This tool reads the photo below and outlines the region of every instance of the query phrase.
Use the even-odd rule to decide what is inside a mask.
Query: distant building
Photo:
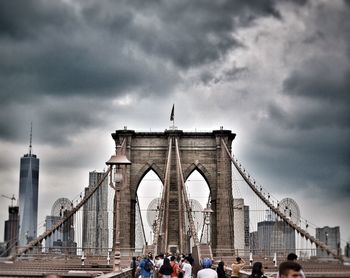
[[[0,257],[6,257],[7,255],[7,246],[6,242],[0,242]]]
[[[259,250],[258,241],[258,232],[256,231],[249,233],[249,245],[250,249],[249,247],[250,253],[251,251],[254,255],[258,254],[258,248]]]
[[[326,226],[322,228],[316,228],[316,238],[321,241],[325,243],[329,248],[335,251],[339,255],[341,255],[340,238],[340,230],[339,226],[334,227],[330,227]],[[328,255],[326,251],[323,251],[319,248],[317,248],[316,255],[319,257],[332,257],[332,255]]]
[[[62,240],[63,238],[63,234],[62,229],[59,229],[56,231],[50,236],[45,239],[45,251],[51,251],[49,250],[53,247],[53,243],[58,240]],[[48,215],[50,216],[46,216],[45,222],[46,230],[47,231],[51,229],[56,224],[61,220],[62,220],[62,217],[58,216]]]
[[[98,255],[106,255],[108,248],[108,209],[107,205],[108,201],[108,181],[106,178],[103,183],[86,203],[83,210],[83,227],[82,244],[85,254]],[[85,188],[85,195],[102,179],[105,173],[93,171],[89,173],[89,187]]]
[[[35,154],[32,154],[32,144],[30,139],[29,153],[23,156],[20,161],[20,170],[19,193],[19,216],[20,220],[19,235],[19,246],[24,246],[29,242],[37,237],[37,225],[38,203],[39,170],[39,160]]]
[[[76,248],[77,244],[74,241],[74,218],[69,218],[59,229],[52,233],[52,235],[46,238],[45,243],[45,252],[56,252],[72,254],[76,254]],[[60,198],[52,205],[51,215],[46,217],[45,223],[46,227],[46,231],[51,230],[57,223],[65,218],[70,212],[72,208],[72,204],[70,200],[66,198]]]
[[[273,221],[265,220],[267,221],[258,222],[258,228],[257,233],[258,241],[257,243],[259,252],[265,256],[273,256],[274,253],[283,256],[291,252],[295,252],[296,249],[295,232],[290,226],[283,221]]]
[[[234,201],[234,245],[236,250],[242,255],[248,252],[249,248],[249,206],[245,206],[244,203],[244,199],[240,198],[236,198],[232,201]]]
[[[350,243],[347,243],[344,249],[344,256],[349,258],[350,256]]]
[[[10,206],[8,212],[9,210],[9,219],[5,221],[4,238],[4,240],[6,244],[6,249],[7,251],[5,255],[7,256],[14,252],[18,243],[19,227],[19,207],[17,206]]]
[[[249,206],[245,205],[244,208],[244,241],[245,249],[248,250],[249,250],[250,242],[250,225],[249,210]]]

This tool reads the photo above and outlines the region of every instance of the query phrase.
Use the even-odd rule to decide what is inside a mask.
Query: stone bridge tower
[[[232,179],[232,164],[222,144],[222,138],[230,149],[235,135],[229,130],[215,130],[211,132],[184,132],[180,130],[166,130],[162,132],[139,132],[125,129],[116,131],[112,136],[118,146],[125,138],[126,156],[132,163],[127,172],[126,183],[121,191],[120,220],[120,240],[121,248],[133,248],[135,243],[135,223],[136,193],[141,180],[151,169],[158,175],[164,186],[164,181],[170,140],[178,140],[182,168],[185,181],[193,171],[197,170],[204,178],[209,186],[211,197],[211,207],[213,211],[211,222],[211,244],[215,253],[223,253],[219,250],[234,249]],[[166,231],[167,235],[167,241],[162,247],[163,251],[168,251],[171,247],[176,248],[178,252],[186,252],[186,247],[184,241],[186,230],[181,228],[181,215],[185,214],[185,207],[179,203],[178,192],[178,176],[176,172],[175,151],[172,150],[170,174],[170,196],[167,214],[179,215],[179,217],[171,217],[171,223]],[[174,143],[171,148],[175,148]]]

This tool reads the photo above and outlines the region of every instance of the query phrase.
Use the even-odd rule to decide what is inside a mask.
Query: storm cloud
[[[320,225],[341,225],[343,232],[350,229],[348,221],[342,212],[349,210],[350,183],[350,153],[348,143],[350,139],[350,44],[350,1],[276,1],[270,0],[238,1],[184,1],[61,1],[0,1],[0,150],[3,154],[0,162],[1,194],[18,194],[19,157],[27,152],[30,121],[34,127],[34,151],[41,158],[40,186],[46,201],[39,204],[43,218],[58,196],[71,198],[83,190],[90,170],[101,170],[114,148],[110,133],[125,126],[137,130],[163,130],[168,128],[171,105],[175,103],[176,126],[184,130],[211,130],[223,126],[238,134],[232,147],[247,169],[271,191],[282,197],[288,195],[300,202],[306,217],[312,217],[312,205],[336,202],[340,205],[330,208],[335,218],[316,219]],[[2,219],[6,219],[5,202],[2,206]],[[59,187],[60,193],[52,192]]]

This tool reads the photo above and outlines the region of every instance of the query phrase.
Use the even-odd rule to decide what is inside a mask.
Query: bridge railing
[[[265,250],[261,249],[233,249],[217,248],[212,250],[214,255],[217,259],[224,258],[232,260],[236,258],[237,256],[249,259],[251,255],[253,259],[254,258],[269,258],[273,259],[276,253],[278,261],[285,260],[288,254],[292,252],[298,255],[298,259],[307,260],[311,258],[316,258],[317,256],[316,249],[286,249],[282,248]],[[225,254],[227,255],[216,256],[214,254]]]

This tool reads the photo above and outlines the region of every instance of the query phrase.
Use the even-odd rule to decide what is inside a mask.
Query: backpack
[[[145,260],[144,270],[148,272],[150,272],[151,271],[153,267],[152,264],[148,258],[147,260]]]

